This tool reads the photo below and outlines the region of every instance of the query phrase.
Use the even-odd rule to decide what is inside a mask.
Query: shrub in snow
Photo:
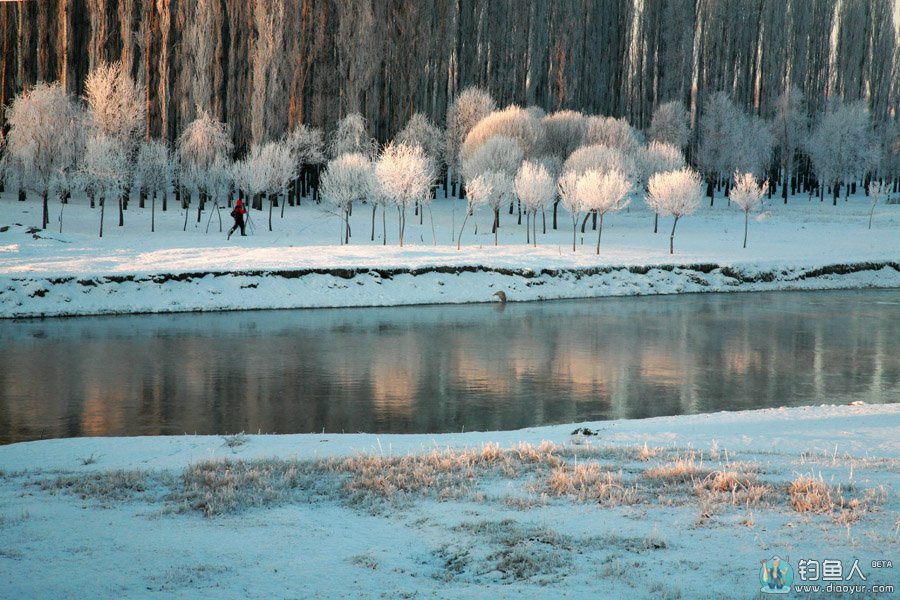
[[[589,170],[579,177],[576,184],[575,192],[580,198],[579,203],[584,209],[592,211],[598,214],[600,219],[596,251],[599,255],[601,235],[602,236],[603,217],[608,212],[621,210],[627,206],[628,202],[625,198],[630,191],[632,186],[618,169],[604,172],[596,170]]]
[[[688,126],[689,116],[682,102],[678,101],[672,101],[659,105],[654,112],[648,133],[648,137],[651,142],[657,142],[671,145],[679,149],[683,149],[688,145],[690,131]]]
[[[745,229],[744,234],[743,247],[746,248],[748,224],[750,213],[758,210],[762,203],[762,199],[768,189],[768,180],[761,185],[757,184],[756,180],[751,172],[742,173],[738,172],[734,173],[734,186],[731,191],[730,196],[730,201],[743,211],[745,215]]]
[[[673,254],[675,228],[679,219],[684,216],[693,213],[700,204],[702,193],[700,175],[688,168],[675,171],[659,173],[651,177],[648,185],[649,193],[647,197],[647,204],[656,212],[661,215],[670,215],[674,217],[673,227],[670,236],[670,254]]]
[[[526,110],[516,106],[510,106],[502,110],[493,112],[477,124],[467,135],[463,144],[461,155],[464,162],[491,139],[498,136],[510,138],[516,141],[522,150],[524,157],[532,157],[536,151],[540,150],[540,144],[543,137],[542,122]]]
[[[398,207],[399,221],[399,234],[400,246],[403,247],[407,207],[414,202],[428,202],[430,198],[430,186],[435,176],[434,167],[420,146],[410,146],[393,142],[385,147],[375,165],[375,175],[382,194]]]
[[[587,145],[601,145],[616,149],[626,153],[634,153],[643,143],[642,134],[631,126],[625,118],[616,119],[611,117],[597,116],[587,118],[587,127],[583,143]]]
[[[359,153],[370,159],[375,156],[377,145],[375,140],[370,137],[368,133],[366,121],[359,113],[351,113],[339,121],[336,129],[332,134],[328,144],[328,154],[333,158],[339,157],[345,154]]]
[[[467,135],[475,125],[494,111],[496,106],[490,95],[486,92],[474,87],[469,87],[462,91],[458,97],[448,106],[446,120],[444,157],[447,165],[456,175],[460,172],[461,162],[460,152]]]
[[[11,187],[18,184],[41,195],[43,204],[42,228],[46,228],[49,221],[48,196],[53,178],[63,174],[70,174],[75,171],[84,153],[85,135],[85,114],[73,97],[65,93],[58,83],[51,84],[39,83],[14,98],[6,113],[9,130],[5,138],[4,176]]]
[[[341,216],[341,243],[349,243],[349,214],[354,201],[365,199],[373,187],[372,163],[366,156],[360,153],[349,153],[340,156],[328,162],[320,181],[320,188],[323,199],[335,207]]]
[[[514,190],[526,211],[526,243],[532,241],[529,237],[529,223],[528,218],[532,218],[533,235],[533,242],[536,247],[536,216],[538,211],[543,209],[555,196],[555,182],[544,165],[526,160],[521,166],[514,180]]]

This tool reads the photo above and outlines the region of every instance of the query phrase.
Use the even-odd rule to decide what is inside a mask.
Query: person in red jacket
[[[241,232],[241,236],[245,236],[245,223],[244,216],[247,212],[241,199],[238,199],[230,215],[234,218],[234,224],[228,233],[227,239],[229,239],[236,229],[240,228]]]

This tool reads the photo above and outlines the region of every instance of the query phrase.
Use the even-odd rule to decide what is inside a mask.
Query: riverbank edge
[[[361,307],[475,303],[497,301],[496,293],[501,291],[509,302],[711,292],[900,288],[900,262],[884,260],[822,264],[721,264],[715,263],[631,265],[563,268],[515,269],[475,265],[440,265],[411,268],[309,268],[257,270],[214,270],[194,272],[76,276],[0,276],[0,319],[277,309]]]

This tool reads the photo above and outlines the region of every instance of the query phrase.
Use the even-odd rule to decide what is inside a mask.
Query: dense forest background
[[[547,111],[569,109],[626,118],[637,128],[647,128],[656,105],[678,99],[688,107],[694,125],[706,99],[719,90],[729,93],[739,107],[768,119],[773,115],[775,99],[792,84],[803,90],[809,115],[819,115],[830,97],[866,101],[876,124],[896,118],[900,93],[900,55],[893,0],[395,0],[44,0],[0,3],[0,123],[5,127],[4,105],[35,82],[59,80],[67,91],[82,96],[85,76],[102,61],[122,60],[137,81],[147,85],[146,136],[173,140],[201,109],[230,124],[237,150],[278,137],[300,122],[332,130],[337,120],[355,110],[366,116],[372,135],[382,142],[392,137],[414,112],[421,112],[443,125],[448,104],[465,86],[476,85],[489,91],[499,104],[537,105]]]

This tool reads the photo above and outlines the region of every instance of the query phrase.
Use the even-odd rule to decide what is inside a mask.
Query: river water
[[[55,437],[180,434],[336,432],[448,432],[513,429],[545,424],[828,403],[900,401],[900,290],[718,294],[617,298],[536,303],[99,317],[0,322],[0,443]]]

